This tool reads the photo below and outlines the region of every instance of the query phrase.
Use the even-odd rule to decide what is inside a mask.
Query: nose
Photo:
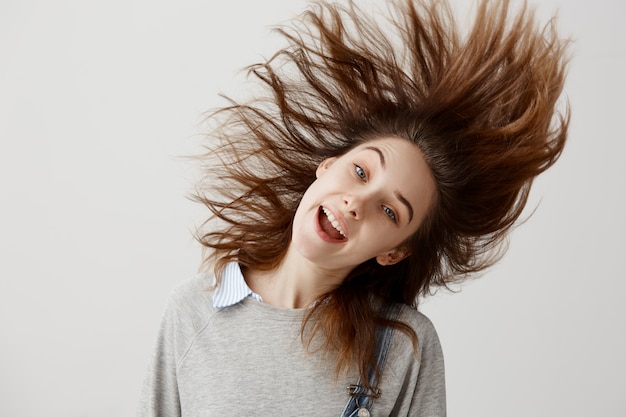
[[[365,203],[368,199],[366,197],[355,193],[345,194],[343,198],[343,203],[346,213],[353,218],[357,220],[361,219],[363,217],[365,210]]]

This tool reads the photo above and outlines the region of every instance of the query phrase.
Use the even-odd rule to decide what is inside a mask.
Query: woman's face
[[[436,189],[431,172],[420,150],[407,140],[391,137],[386,137],[363,143],[344,155],[327,159],[320,164],[316,172],[317,179],[306,191],[295,214],[291,247],[306,259],[326,269],[343,270],[347,273],[362,262],[375,257],[380,264],[394,264],[410,254],[400,245],[417,230],[435,199]]]

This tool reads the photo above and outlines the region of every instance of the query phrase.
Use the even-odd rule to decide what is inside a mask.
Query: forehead
[[[381,138],[370,140],[355,147],[350,153],[360,153],[366,151],[376,152],[383,163],[390,159],[413,159],[418,158],[423,159],[423,156],[419,148],[415,145],[407,140],[394,137],[390,137],[386,138]]]

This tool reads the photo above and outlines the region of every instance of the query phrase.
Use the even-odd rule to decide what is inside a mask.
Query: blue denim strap
[[[378,383],[374,369],[369,369],[368,374],[370,385],[375,388],[375,393],[362,387],[361,378],[356,385],[351,385],[347,387],[350,397],[342,414],[341,417],[356,417],[360,408],[372,409],[373,399],[381,395],[381,391],[376,388]],[[385,363],[392,339],[394,328],[386,326],[379,326],[376,330],[376,341],[377,363],[378,368],[382,373]],[[396,320],[399,315],[402,308],[402,304],[389,304],[385,310],[385,317],[390,320]]]

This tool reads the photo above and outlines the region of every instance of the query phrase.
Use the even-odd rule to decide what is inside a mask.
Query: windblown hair
[[[302,331],[304,342],[309,344],[316,333],[324,336],[323,351],[337,353],[337,371],[356,364],[365,382],[367,367],[375,365],[374,339],[376,326],[389,325],[405,331],[416,344],[416,334],[403,322],[384,319],[371,299],[415,305],[419,296],[488,268],[502,256],[506,236],[524,209],[533,179],[556,162],[564,147],[570,112],[557,110],[565,74],[567,41],[559,38],[553,22],[539,28],[533,13],[525,5],[511,14],[508,1],[479,1],[471,28],[461,33],[445,0],[398,0],[391,3],[388,21],[365,13],[349,0],[343,5],[318,2],[291,25],[277,29],[288,44],[266,62],[249,67],[250,74],[260,87],[258,95],[243,103],[234,101],[209,116],[216,126],[207,139],[207,152],[203,156],[206,178],[199,184],[195,198],[211,210],[212,218],[199,229],[197,238],[210,252],[206,260],[214,265],[217,274],[227,262],[235,260],[245,268],[271,270],[281,262],[290,242],[292,218],[303,193],[315,179],[315,168],[327,157],[341,155],[363,142],[384,136],[404,138],[419,147],[431,169],[437,188],[436,201],[418,231],[406,243],[412,255],[395,265],[382,267],[372,259],[354,269],[341,285],[324,296],[307,315]]]

